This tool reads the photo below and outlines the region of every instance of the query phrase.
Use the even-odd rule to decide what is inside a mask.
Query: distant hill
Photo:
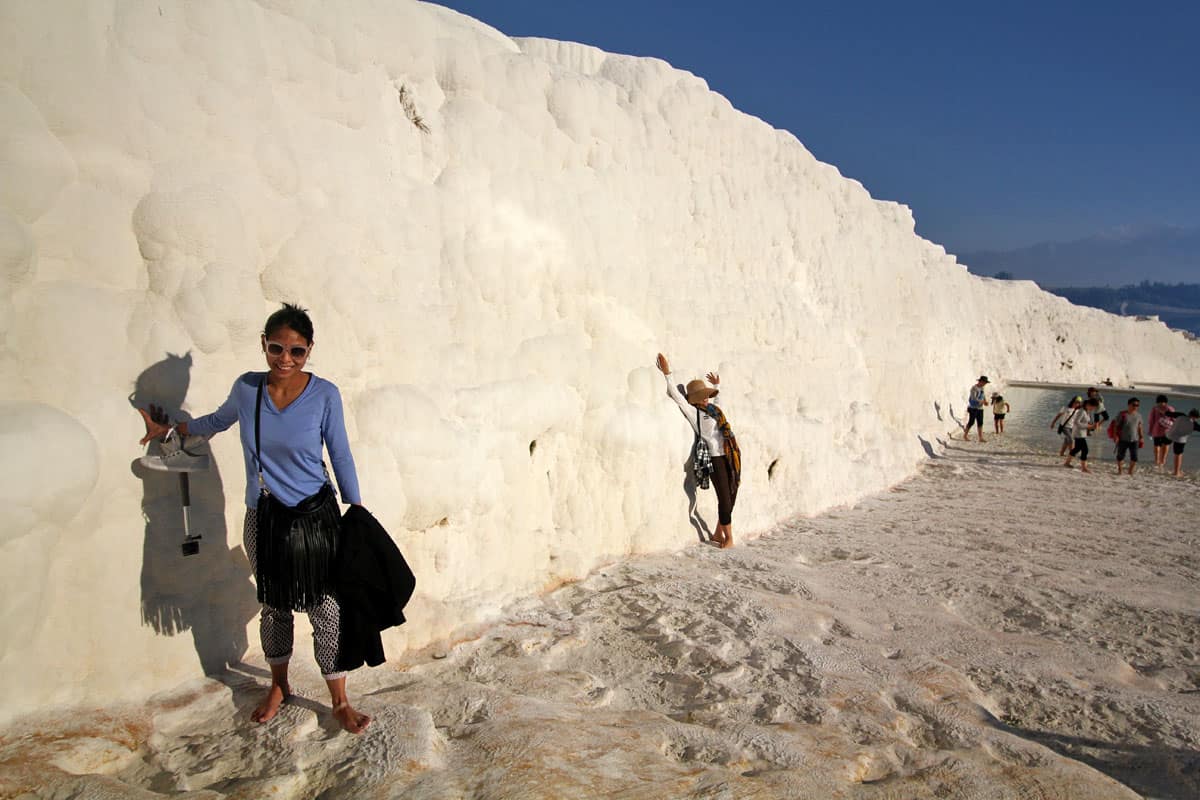
[[[1033,280],[1044,286],[1123,286],[1133,281],[1145,279],[1169,282],[1195,280],[1200,274],[1200,228],[1154,226],[1141,228],[1126,228],[1070,242],[1048,242],[1006,251],[976,251],[957,254],[958,260],[975,274],[990,276],[1002,272],[1019,279]]]
[[[1189,331],[1200,337],[1200,284],[1173,284],[1144,282],[1139,284],[1120,287],[1091,287],[1043,288],[1078,305],[1093,307],[1117,314],[1132,316],[1143,315],[1156,315],[1170,327]]]

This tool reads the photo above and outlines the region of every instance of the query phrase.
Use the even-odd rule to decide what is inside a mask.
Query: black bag
[[[700,411],[697,407],[697,431],[692,450],[692,465],[693,475],[699,488],[707,491],[714,470],[708,445],[699,432],[700,428]]]

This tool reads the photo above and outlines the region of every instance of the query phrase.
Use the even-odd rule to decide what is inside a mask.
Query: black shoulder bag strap
[[[266,378],[265,374],[258,385],[257,393],[255,415],[255,449],[256,463],[260,493],[265,489],[265,483],[262,472],[260,433],[260,422],[263,393]]]

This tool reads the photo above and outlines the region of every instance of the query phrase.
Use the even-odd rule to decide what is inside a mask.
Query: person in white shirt
[[[1090,472],[1087,465],[1089,449],[1086,437],[1089,431],[1093,430],[1098,424],[1094,420],[1094,415],[1099,404],[1098,400],[1090,398],[1081,406],[1077,407],[1067,418],[1063,425],[1069,435],[1073,438],[1074,446],[1070,451],[1064,464],[1068,468],[1072,466],[1072,461],[1077,454],[1080,459],[1082,472]]]
[[[731,514],[736,500],[741,471],[740,452],[736,440],[720,408],[708,401],[719,393],[720,377],[711,371],[706,377],[712,388],[708,387],[703,380],[691,380],[686,387],[686,399],[679,391],[672,379],[668,359],[660,352],[655,362],[666,379],[668,395],[674,400],[698,437],[706,444],[712,465],[711,480],[718,499],[718,524],[712,535],[712,541],[724,549],[732,546]]]
[[[1074,442],[1073,436],[1064,424],[1060,425],[1060,420],[1064,420],[1072,415],[1073,412],[1082,406],[1083,400],[1080,396],[1075,396],[1069,402],[1067,406],[1061,407],[1050,424],[1050,430],[1057,430],[1063,439],[1059,455],[1061,457],[1065,456],[1068,450],[1073,446]]]

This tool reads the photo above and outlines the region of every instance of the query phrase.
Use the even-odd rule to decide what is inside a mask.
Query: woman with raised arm
[[[139,409],[147,425],[142,444],[158,439],[164,441],[164,461],[187,458],[190,447],[185,437],[208,437],[239,423],[247,478],[244,547],[256,576],[258,599],[263,604],[260,620],[261,645],[273,679],[266,696],[250,717],[261,724],[275,717],[282,703],[291,696],[287,670],[293,648],[293,611],[306,611],[312,624],[315,658],[330,692],[333,714],[342,728],[354,734],[364,731],[371,719],[350,706],[346,692],[346,672],[339,670],[340,606],[333,590],[333,570],[338,544],[341,511],[322,458],[325,447],[344,502],[361,505],[355,465],[349,448],[340,393],[334,384],[303,369],[314,345],[312,322],[304,309],[289,303],[268,317],[260,340],[267,371],[245,373],[236,380],[227,399],[213,414],[170,425],[159,408]]]
[[[668,395],[675,401],[699,440],[705,446],[711,463],[711,479],[718,501],[718,524],[712,536],[713,542],[724,549],[733,546],[731,516],[740,483],[741,463],[740,450],[729,424],[720,408],[709,401],[719,393],[720,377],[711,371],[706,377],[712,388],[699,379],[690,381],[686,387],[686,397],[680,393],[672,379],[668,359],[660,352],[655,362],[666,379]]]

